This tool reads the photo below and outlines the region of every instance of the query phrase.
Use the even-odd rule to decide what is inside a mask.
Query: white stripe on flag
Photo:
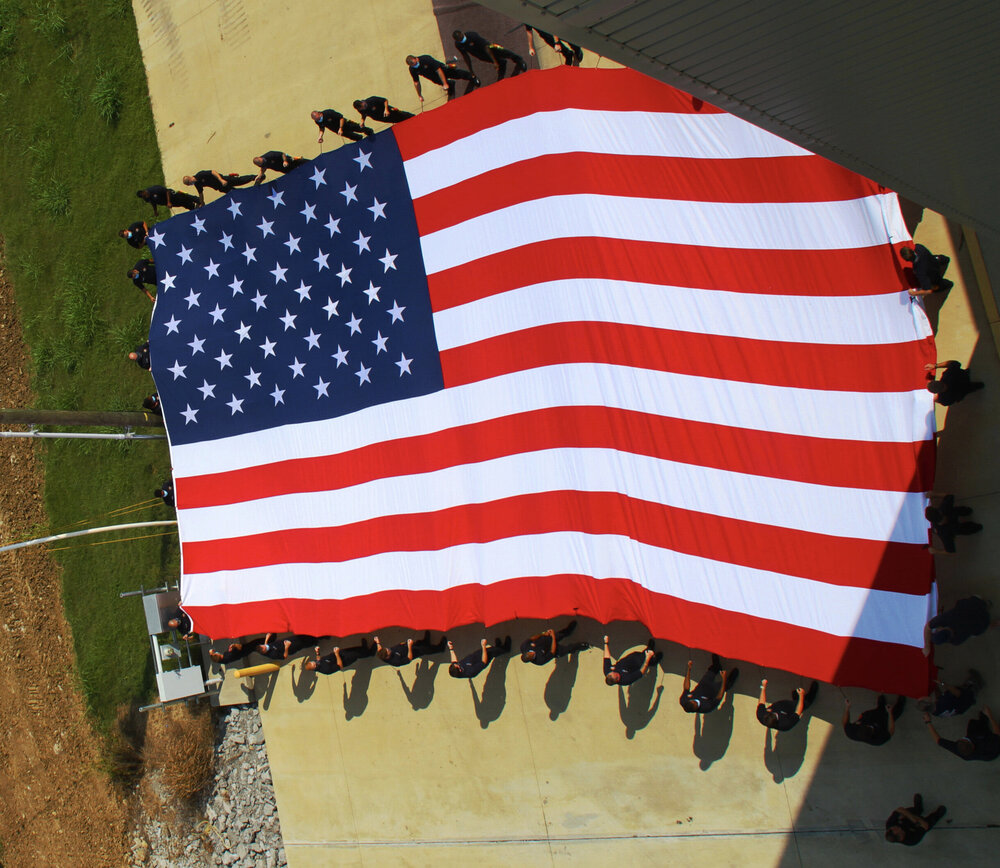
[[[927,391],[885,393],[821,391],[706,378],[600,364],[572,364],[533,369],[441,391],[407,400],[405,414],[393,403],[374,406],[343,417],[249,433],[219,440],[171,446],[174,465],[183,468],[183,476],[200,476],[291,459],[343,453],[375,443],[396,440],[552,406],[603,406],[651,413],[674,418],[779,433],[853,441],[912,442],[914,436],[928,440],[933,434],[933,408],[928,408]]]
[[[542,112],[502,123],[407,160],[405,168],[412,198],[418,198],[503,166],[549,154],[584,152],[599,154],[710,159],[735,159],[813,155],[803,149],[732,115],[636,112],[600,112],[581,109],[565,109],[551,112]]]
[[[188,576],[185,605],[206,606],[285,598],[292,588],[299,599],[341,599],[387,591],[439,591],[459,585],[474,584],[490,585],[511,578],[577,573],[601,579],[623,577],[623,564],[632,565],[630,576],[651,591],[726,610],[788,623],[838,636],[852,636],[921,647],[923,626],[928,616],[928,597],[834,585],[702,558],[646,545],[622,536],[560,532],[510,538],[434,551],[384,553],[341,563],[292,563]]]
[[[594,237],[719,248],[771,250],[826,250],[862,248],[888,243],[888,234],[906,230],[904,226],[886,226],[882,199],[886,194],[829,202],[748,203],[697,202],[584,194],[576,194],[532,200],[485,214],[420,237],[426,272],[431,275],[508,249],[554,239],[576,237],[583,239]]]
[[[755,340],[838,345],[869,345],[911,342],[924,336],[916,332],[912,318],[900,316],[900,308],[911,303],[907,294],[896,291],[876,296],[820,297],[759,294],[610,280],[584,278],[546,282],[527,286],[434,313],[435,334],[441,351],[500,335],[547,324],[567,322],[607,322]]]

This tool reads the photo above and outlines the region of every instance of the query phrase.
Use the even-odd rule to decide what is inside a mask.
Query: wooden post
[[[118,427],[164,427],[163,418],[149,412],[82,411],[42,410],[30,409],[0,409],[0,426],[21,425],[29,426],[40,425],[91,427],[101,426]]]

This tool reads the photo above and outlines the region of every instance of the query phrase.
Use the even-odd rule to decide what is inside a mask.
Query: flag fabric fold
[[[570,614],[644,622],[657,637],[830,681],[916,695],[928,685],[921,632],[935,598],[923,498],[934,477],[933,408],[922,365],[934,359],[933,337],[921,307],[910,300],[896,251],[909,237],[893,192],[632,70],[564,69],[521,75],[328,154],[262,187],[243,190],[158,225],[150,237],[160,282],[150,335],[152,364],[170,439],[182,556],[182,602],[199,631],[218,638],[266,630],[345,635],[396,625],[419,630]]]

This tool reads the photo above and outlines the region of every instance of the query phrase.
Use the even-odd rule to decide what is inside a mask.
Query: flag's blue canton
[[[233,192],[210,205],[159,224],[149,238],[158,274],[158,297],[150,332],[152,367],[172,444],[181,444],[347,414],[362,408],[439,390],[443,385],[415,219],[395,138],[387,131],[355,145],[345,145],[268,184]]]

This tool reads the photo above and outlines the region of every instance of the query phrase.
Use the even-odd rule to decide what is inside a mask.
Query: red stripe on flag
[[[186,606],[198,631],[215,636],[241,636],[281,629],[318,635],[329,634],[344,637],[381,630],[383,641],[393,642],[405,634],[386,636],[391,624],[411,630],[448,630],[459,624],[482,623],[489,627],[518,619],[561,619],[568,612],[606,624],[616,620],[641,621],[654,637],[668,637],[683,648],[703,647],[708,636],[713,650],[732,661],[745,661],[768,668],[784,669],[827,682],[917,697],[928,693],[932,665],[919,648],[865,639],[839,637],[790,624],[749,616],[649,592],[628,579],[595,579],[575,575],[517,578],[489,586],[465,585],[438,591],[390,591],[342,600],[310,600],[291,598],[208,607]],[[573,637],[598,643],[601,630],[584,623]],[[514,637],[516,666],[517,646],[534,626],[512,625],[522,633]],[[775,693],[771,701],[788,697]],[[597,652],[588,652],[598,662]]]
[[[882,295],[899,291],[906,284],[893,248],[886,245],[867,248],[840,250],[770,250],[717,248],[590,237],[575,237],[549,240],[507,250],[427,276],[433,309],[438,311],[516,288],[549,281],[584,278],[617,280],[763,294],[832,297]]]
[[[926,491],[932,486],[934,454],[933,442],[897,443],[834,440],[731,427],[600,406],[545,408],[421,435],[377,443],[338,454],[292,460],[177,480],[177,502],[182,509],[209,507],[289,494],[341,489],[378,479],[431,472],[458,465],[477,463],[515,454],[558,448],[609,448],[683,463],[814,484],[889,491]]]
[[[705,159],[578,153],[548,155],[513,163],[413,200],[420,234],[425,235],[481,215],[524,202],[553,195],[592,194],[654,199],[739,203],[756,202],[820,202],[861,198],[883,192],[879,185],[822,158],[812,155],[775,158]],[[614,186],[609,189],[608,178],[614,178]]]
[[[543,111],[555,111],[573,108],[612,113],[627,111],[688,114],[722,114],[722,110],[631,69],[602,70],[563,68],[533,72],[478,90],[454,104],[420,115],[392,129],[404,161],[511,120]],[[538,80],[545,76],[543,87]]]
[[[922,545],[836,537],[716,516],[636,499],[616,492],[548,491],[423,513],[385,516],[335,527],[302,528],[183,544],[184,567],[188,575],[268,566],[291,561],[298,563],[344,562],[392,551],[438,551],[461,545],[478,544],[520,536],[562,532],[625,536],[637,542],[701,558],[846,586],[924,595],[929,591],[931,559]]]
[[[440,359],[445,387],[454,387],[526,369],[575,363],[608,364],[730,381],[749,382],[791,388],[854,392],[901,392],[923,388],[927,383],[914,343],[852,346],[777,342],[656,329],[650,327],[598,322],[575,322],[544,325],[509,333],[443,351]]]

